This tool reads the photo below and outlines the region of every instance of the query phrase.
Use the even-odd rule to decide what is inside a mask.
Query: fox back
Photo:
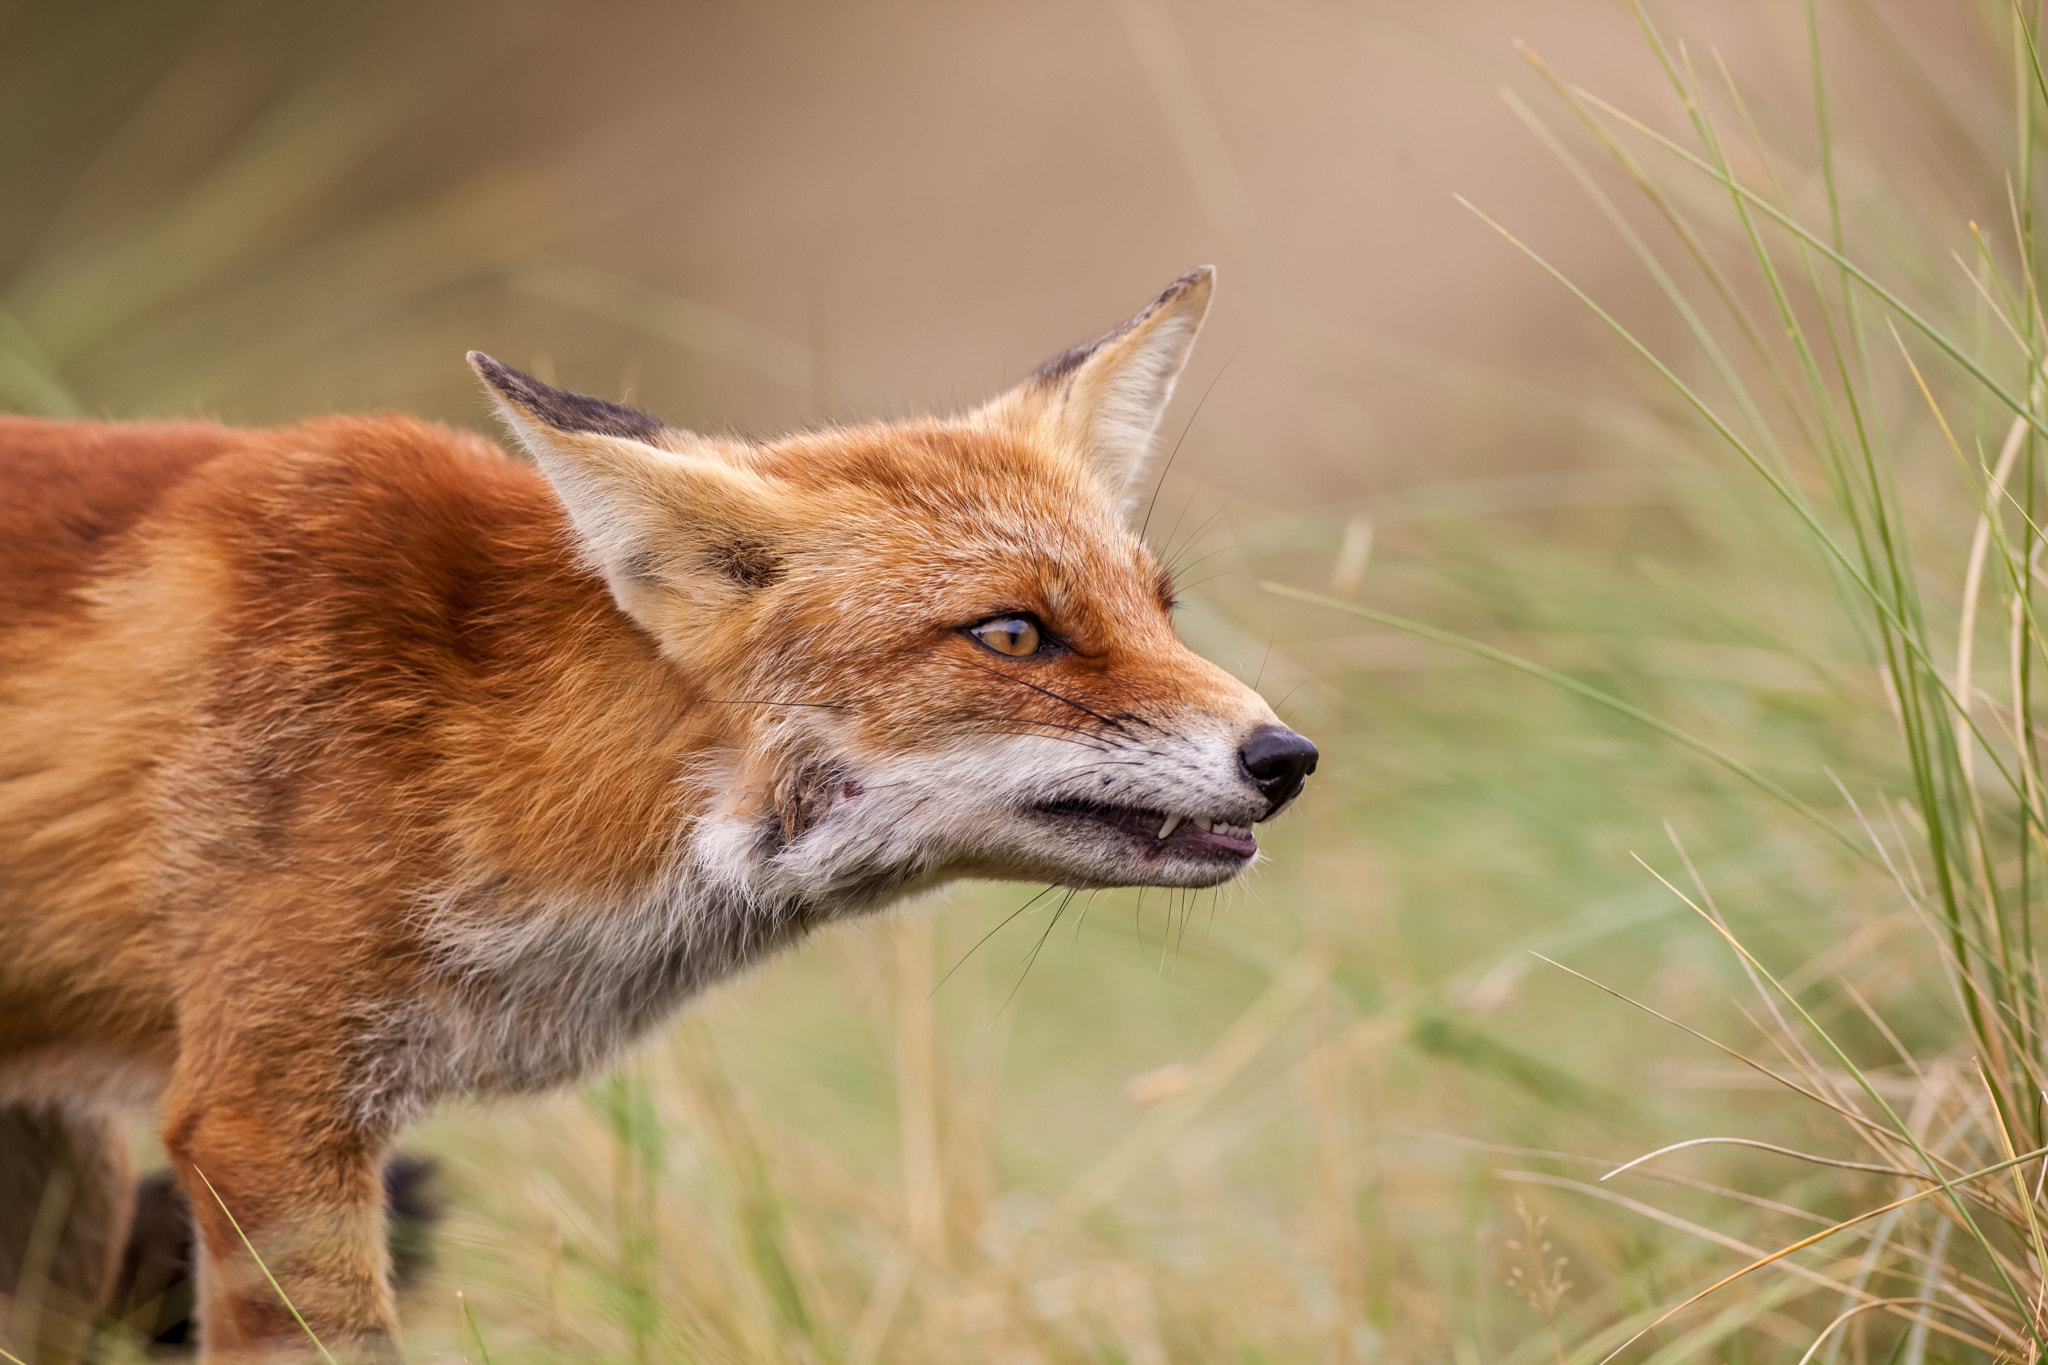
[[[439,1097],[538,1090],[583,1077],[701,988],[829,920],[857,916],[960,876],[1085,886],[1214,886],[1257,855],[1253,828],[1297,793],[1316,753],[1237,680],[1185,650],[1172,630],[1173,583],[1125,521],[1128,498],[1209,301],[1208,270],[1188,274],[1138,316],[964,417],[824,430],[763,443],[692,435],[637,411],[552,388],[477,353],[470,360],[533,464],[517,463],[485,439],[399,417],[322,419],[280,430],[0,421],[0,1227],[0,1295],[22,1270],[35,1199],[60,1177],[74,1193],[49,1290],[89,1319],[119,1246],[121,1171],[107,1113],[152,1102],[200,1226],[202,1340],[217,1359],[288,1349],[300,1330],[241,1243],[243,1233],[328,1347],[385,1350],[393,1323],[378,1171],[396,1131]],[[35,1348],[53,1360],[76,1352],[44,1307]]]

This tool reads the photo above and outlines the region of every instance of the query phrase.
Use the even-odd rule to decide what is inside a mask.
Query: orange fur
[[[538,472],[477,437],[398,417],[325,419],[275,431],[0,420],[0,1116],[75,1115],[66,1139],[113,1106],[154,1102],[200,1227],[203,1348],[210,1361],[298,1350],[304,1339],[230,1226],[224,1205],[330,1348],[386,1354],[395,1316],[380,1228],[379,1163],[403,1123],[443,1095],[544,1089],[589,1073],[704,984],[835,918],[965,875],[1086,885],[1214,885],[1249,861],[1249,826],[1290,800],[1314,755],[1244,686],[1180,646],[1168,620],[1169,583],[1119,512],[1208,302],[1209,273],[1197,271],[1117,332],[1062,357],[989,407],[960,418],[824,431],[764,444],[701,438],[476,360]],[[1001,654],[969,632],[978,622],[1027,618],[1048,643],[1028,658]],[[15,1175],[32,1163],[0,1150],[0,1206]]]

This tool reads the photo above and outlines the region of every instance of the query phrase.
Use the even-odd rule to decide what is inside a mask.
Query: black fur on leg
[[[190,1207],[172,1172],[163,1169],[139,1181],[128,1241],[106,1315],[105,1326],[149,1343],[153,1356],[190,1352],[198,1344],[194,1325],[193,1236]],[[401,1292],[415,1283],[432,1264],[431,1228],[443,1212],[443,1201],[434,1184],[436,1165],[431,1158],[401,1153],[387,1161],[383,1175],[389,1243],[396,1283]]]

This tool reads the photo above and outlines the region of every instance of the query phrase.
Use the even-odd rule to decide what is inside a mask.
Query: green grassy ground
[[[2031,937],[2044,857],[2033,721],[2043,327],[2028,268],[2042,86],[2024,31],[1998,6],[1953,8],[1968,37],[1916,53],[1895,21],[1856,6],[1822,7],[1818,64],[1798,24],[1779,35],[1790,75],[1748,86],[1662,29],[1640,38],[1640,67],[1687,97],[1653,105],[1654,135],[1540,68],[1512,96],[1559,149],[1558,190],[1613,201],[1615,253],[1641,253],[1608,333],[1576,387],[1538,363],[1473,370],[1399,359],[1438,409],[1442,452],[1362,500],[1253,499],[1167,476],[1152,539],[1186,570],[1190,643],[1259,684],[1324,749],[1324,766],[1247,881],[1215,895],[1028,899],[1037,888],[966,886],[880,923],[838,929],[708,998],[610,1079],[542,1103],[447,1107],[418,1132],[454,1198],[433,1277],[406,1304],[410,1347],[425,1359],[687,1361],[1602,1361],[1674,1361],[2036,1359],[2042,1326],[2040,990]],[[247,233],[238,248],[327,289],[278,343],[307,355],[375,335],[400,369],[508,288],[480,255],[599,313],[771,371],[805,357],[718,314],[540,265],[491,232],[494,181],[358,205],[309,253],[275,224],[347,191],[306,172],[270,219],[199,204],[81,240],[16,231],[0,387],[15,408],[138,410],[186,402],[205,366],[177,349],[180,298],[218,333],[283,290],[189,245],[213,212]],[[343,156],[354,123],[315,86],[273,128],[277,167]],[[1917,1193],[1676,1313],[1689,1296],[1769,1252]],[[1693,1146],[1606,1181],[1629,1158],[1708,1135],[1788,1148]],[[226,199],[276,171],[260,158],[210,184]],[[265,415],[276,395],[223,383],[208,391]],[[2029,1150],[2019,1175],[1965,1176]]]

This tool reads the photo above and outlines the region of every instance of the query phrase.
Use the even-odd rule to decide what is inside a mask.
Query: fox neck
[[[479,661],[504,721],[470,731],[473,752],[451,755],[445,781],[471,785],[444,825],[454,854],[440,878],[413,896],[408,915],[423,940],[432,990],[425,1002],[395,1007],[376,1025],[373,1051],[412,1059],[367,1079],[357,1105],[366,1116],[401,1121],[438,1096],[457,1092],[534,1092],[589,1074],[708,985],[795,941],[826,920],[862,915],[944,879],[933,869],[887,859],[865,844],[802,839],[847,791],[830,764],[776,753],[753,716],[733,714],[684,668],[662,657],[596,584],[565,564],[519,609],[557,617],[502,633],[510,641],[575,639],[576,647],[542,658],[511,651]],[[500,767],[522,773],[516,787],[473,779]]]
[[[795,941],[826,920],[868,913],[938,879],[873,875],[817,892],[767,857],[767,832],[713,817],[697,820],[669,866],[647,882],[602,893],[517,892],[499,883],[446,888],[419,907],[436,991],[398,1008],[380,1025],[372,1050],[417,1061],[367,1080],[357,1106],[368,1121],[402,1124],[435,1098],[448,1094],[538,1092],[590,1074],[704,988]]]

